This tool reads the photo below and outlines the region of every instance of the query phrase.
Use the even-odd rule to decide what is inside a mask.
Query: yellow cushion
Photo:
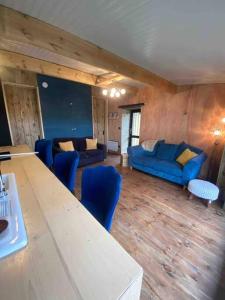
[[[86,139],[86,150],[92,150],[97,149],[97,139]]]
[[[69,142],[59,142],[60,149],[64,151],[73,151],[75,150],[73,144],[73,142],[71,141],[67,141]]]
[[[195,154],[197,153],[191,151],[191,150],[187,148],[187,149],[183,151],[183,153],[175,160],[179,163],[184,166],[187,162],[198,155],[199,154]]]

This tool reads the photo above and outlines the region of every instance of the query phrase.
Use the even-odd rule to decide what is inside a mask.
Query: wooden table
[[[35,155],[17,158],[1,163],[2,173],[15,173],[25,224],[28,236],[28,247],[0,261],[0,300],[25,300],[30,299],[34,300],[41,299],[45,300],[88,299],[94,300],[119,299],[139,299],[143,273],[142,269],[134,260],[119,244],[89,213],[80,203],[43,164]],[[11,153],[26,152],[31,150],[26,146],[19,146],[15,147],[1,147],[0,151],[10,151]]]

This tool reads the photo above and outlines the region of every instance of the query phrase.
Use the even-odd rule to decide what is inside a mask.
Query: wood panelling
[[[11,133],[14,138],[14,144],[22,144],[26,143],[33,148],[34,146],[34,141],[39,137],[37,136],[43,137],[41,118],[39,112],[36,74],[28,71],[19,70],[0,66],[0,77],[4,91],[4,97],[7,104],[11,128]]]
[[[150,138],[155,139],[164,139],[168,142],[173,143],[179,143],[183,141],[204,149],[210,157],[213,150],[215,139],[211,131],[216,128],[222,128],[221,118],[225,116],[225,84],[213,84],[211,85],[200,85],[180,88],[177,93],[172,95],[154,87],[140,89],[136,96],[127,98],[123,100],[110,100],[109,107],[114,109],[120,105],[139,103],[143,102],[145,105],[141,108],[142,113],[140,139],[143,140]],[[225,141],[222,138],[214,154],[216,155],[213,165],[216,169],[214,173],[216,174],[218,170],[218,162],[221,156],[222,147]],[[109,136],[114,136],[119,142],[120,138],[120,130],[109,121]],[[211,159],[209,158],[204,167],[203,174],[207,175],[208,171],[207,166]]]
[[[214,300],[225,299],[225,283],[224,279],[225,263],[225,214],[216,201],[211,207],[207,209],[201,199],[189,200],[188,193],[178,186],[157,178],[129,168],[121,168],[118,164],[121,157],[113,155],[105,160],[104,164],[117,166],[123,177],[123,182],[120,200],[116,209],[111,233],[144,268],[144,273],[141,300]],[[76,193],[80,195],[80,180],[82,168],[78,172],[78,179]]]
[[[4,44],[4,40],[17,42],[25,46],[28,44],[36,47],[40,49],[46,49],[52,52],[104,69],[147,84],[157,86],[165,90],[172,92],[176,92],[176,86],[172,83],[147,70],[128,61],[106,50],[80,38],[70,33],[68,33],[56,27],[50,25],[44,22],[0,5],[0,15],[2,26],[0,26],[0,32],[1,40]]]
[[[3,66],[1,60],[0,62],[0,77],[1,81],[8,82],[12,83],[25,84],[32,86],[37,86],[36,74],[28,71],[29,70],[21,70],[9,68],[5,66]]]
[[[9,119],[12,137],[13,145],[19,145],[24,144],[28,145],[32,149],[34,149],[34,144],[37,139],[42,137],[41,132],[40,116],[39,113],[37,95],[37,89],[35,88],[22,87],[15,85],[4,84],[3,86],[5,98],[7,104],[7,108]]]
[[[106,144],[107,140],[106,133],[107,133],[106,122],[106,108],[107,102],[106,104],[106,99],[104,98],[93,97],[93,121],[94,133],[94,137],[97,138],[98,142],[104,144]]]

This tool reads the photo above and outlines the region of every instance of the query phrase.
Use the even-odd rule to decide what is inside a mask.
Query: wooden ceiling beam
[[[35,73],[47,75],[60,78],[69,80],[79,82],[90,85],[95,85],[96,81],[96,76],[91,74],[87,73],[74,69],[59,65],[42,60],[34,58],[24,55],[4,50],[0,50],[0,66],[3,66],[23,70],[35,72]]]
[[[70,68],[50,62],[31,57],[21,54],[0,49],[0,66],[12,68],[20,70],[29,71],[36,73],[55,77],[59,78],[73,81],[83,83],[88,85],[100,87],[100,86],[96,84],[97,76],[76,69]],[[125,88],[129,94],[135,94],[138,90],[125,84],[124,84],[119,87],[121,88]],[[104,87],[104,85],[101,86]]]
[[[88,64],[97,67],[107,70],[149,85],[153,85],[170,92],[176,92],[176,85],[145,69],[122,58],[106,50],[61,29],[34,18],[0,5],[0,17],[1,21],[0,30],[0,37],[4,42],[4,39],[22,44],[25,46],[27,44],[35,46],[40,49],[46,49],[50,51]]]
[[[97,76],[96,83],[97,86],[103,86],[103,87],[111,84],[122,80],[123,78],[124,80],[124,76],[116,74],[113,75],[115,76],[109,77],[104,77],[104,75],[101,75]]]

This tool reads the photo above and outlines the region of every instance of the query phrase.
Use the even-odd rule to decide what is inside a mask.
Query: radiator
[[[118,152],[119,148],[119,146],[118,141],[108,141],[107,144],[108,151]]]

